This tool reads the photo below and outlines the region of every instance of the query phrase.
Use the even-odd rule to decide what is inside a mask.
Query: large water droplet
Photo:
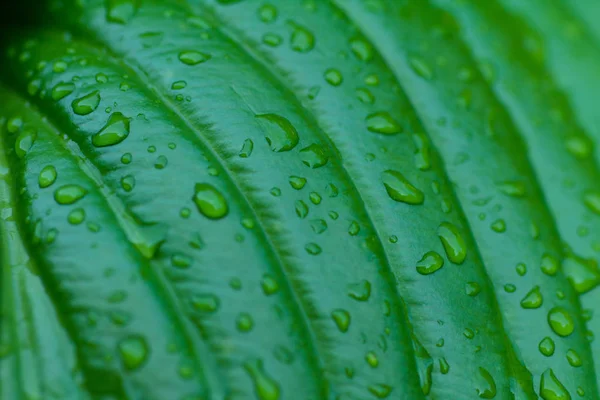
[[[416,266],[417,272],[423,275],[428,275],[433,273],[440,269],[444,264],[444,260],[437,252],[433,251],[429,251],[423,255],[423,256],[418,262]]]
[[[322,147],[314,143],[300,150],[300,157],[303,163],[313,169],[319,168],[325,165],[328,161],[328,157]]]
[[[130,132],[130,119],[125,117],[121,112],[117,112],[112,114],[104,127],[92,137],[92,142],[95,147],[102,147],[111,146],[120,143],[127,138]]]
[[[600,284],[600,271],[596,260],[592,259],[584,259],[571,254],[564,261],[562,267],[565,274],[577,292],[580,294],[586,293],[596,287]]]
[[[51,96],[53,100],[58,101],[64,98],[72,93],[75,89],[76,88],[74,83],[68,82],[60,82],[54,86],[51,92]]]
[[[219,219],[225,217],[228,212],[228,206],[226,201],[222,194],[217,189],[211,185],[206,183],[198,183],[195,187],[195,193],[193,197],[193,200],[197,207],[199,212],[211,219]]]
[[[101,99],[100,95],[98,91],[94,91],[90,93],[73,101],[72,106],[74,113],[80,115],[87,115],[91,113],[97,109],[99,105]]]
[[[496,385],[495,381],[490,373],[486,369],[479,367],[478,369],[479,375],[477,378],[477,382],[476,391],[479,397],[485,399],[491,399],[495,398],[497,392]]]
[[[280,390],[279,386],[272,378],[268,376],[264,369],[262,360],[258,359],[244,363],[244,368],[253,381],[255,392],[259,400],[278,400],[280,397]]]
[[[548,316],[548,322],[553,331],[558,335],[562,337],[569,336],[573,332],[575,327],[574,322],[571,316],[567,310],[561,307],[554,307],[549,311]]]
[[[57,177],[57,172],[55,166],[50,165],[43,168],[40,172],[38,179],[38,183],[40,188],[46,188],[52,185],[56,181]]]
[[[398,202],[403,202],[408,204],[417,205],[424,203],[424,196],[422,192],[411,184],[400,172],[392,170],[386,170],[381,174],[381,178],[389,197]]]
[[[141,367],[148,358],[149,356],[149,347],[144,337],[136,335],[132,335],[122,340],[118,345],[119,354],[125,368],[129,370],[135,370]]]
[[[534,309],[538,308],[542,305],[543,301],[543,297],[540,290],[540,286],[536,286],[532,289],[531,289],[521,301],[520,303],[523,308],[528,309]]]
[[[367,129],[371,132],[380,134],[391,135],[397,134],[402,132],[403,130],[402,126],[387,112],[377,112],[369,115],[366,118]]]
[[[540,394],[543,400],[571,400],[571,397],[568,391],[555,375],[552,369],[548,368],[542,375],[540,379]]]
[[[438,227],[438,235],[444,247],[447,256],[450,261],[456,264],[462,264],[466,257],[467,251],[465,242],[458,230],[452,223],[444,222]]]
[[[197,51],[183,51],[179,53],[178,57],[181,62],[189,66],[194,66],[205,62],[211,59],[211,55]]]
[[[61,187],[56,190],[54,194],[54,198],[57,203],[63,205],[70,205],[75,203],[84,197],[88,193],[85,189],[78,185],[74,184],[70,184]]]
[[[279,152],[289,151],[297,145],[299,141],[299,136],[297,131],[290,121],[283,117],[275,114],[260,114],[255,116],[261,121],[266,121],[268,124],[263,124],[265,137],[272,151]]]

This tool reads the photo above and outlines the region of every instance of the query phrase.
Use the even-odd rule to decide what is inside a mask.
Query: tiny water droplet
[[[137,10],[137,8],[135,0],[108,0],[107,11],[106,17],[107,21],[115,23],[126,24],[133,18]]]
[[[212,313],[216,312],[219,308],[220,304],[219,298],[212,294],[199,294],[192,297],[191,304],[194,309],[200,312],[208,313]]]
[[[543,272],[547,275],[551,276],[555,276],[557,273],[560,267],[559,262],[556,258],[551,255],[547,254],[544,254],[542,258],[541,267],[542,272]]]
[[[340,71],[336,69],[332,68],[331,69],[327,69],[324,74],[324,77],[327,82],[331,85],[336,87],[341,85],[343,82],[343,77]]]
[[[361,38],[353,38],[350,42],[350,46],[352,51],[357,58],[358,59],[365,62],[372,60],[374,53],[373,46],[367,41]]]
[[[422,59],[413,55],[412,57],[409,57],[408,61],[411,68],[415,73],[421,77],[426,80],[431,80],[433,77],[433,71],[429,65]]]
[[[178,57],[181,62],[189,66],[194,66],[205,62],[211,59],[211,55],[197,51],[183,51],[179,53]]]
[[[322,251],[321,247],[315,243],[308,243],[307,245],[306,243],[305,249],[307,253],[313,255],[317,255],[321,253]]]
[[[571,366],[575,367],[579,367],[582,366],[583,362],[581,358],[577,352],[573,349],[569,349],[567,352],[566,356],[567,360]]]
[[[236,320],[236,325],[237,329],[241,332],[246,333],[251,331],[254,325],[254,324],[253,320],[250,314],[242,312],[238,316]]]
[[[69,214],[67,218],[68,222],[73,225],[78,225],[84,222],[86,217],[86,215],[85,211],[81,208],[77,208],[77,209],[72,210]]]
[[[289,178],[289,182],[292,188],[296,189],[297,190],[301,190],[305,185],[307,181],[306,178],[295,176],[290,176]]]
[[[278,292],[279,290],[279,285],[275,279],[271,276],[267,274],[266,273],[263,277],[261,284],[262,289],[265,295],[269,296],[274,294]]]
[[[600,215],[600,192],[596,191],[591,191],[586,193],[585,192],[583,199],[584,203],[589,210],[595,214]]]

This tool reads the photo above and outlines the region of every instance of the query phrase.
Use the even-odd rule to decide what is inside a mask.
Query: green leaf
[[[257,0],[64,0],[47,9],[48,26],[22,35],[7,48],[0,77],[0,196],[2,203],[0,370],[2,398],[151,399],[537,399],[597,398],[598,344],[590,341],[598,325],[591,315],[597,307],[600,195],[597,143],[600,138],[590,104],[597,78],[591,73],[600,61],[591,50],[579,58],[556,55],[567,46],[555,24],[564,15],[585,19],[579,5],[534,1],[290,0],[268,3]],[[585,37],[579,48],[590,47],[596,31],[565,29]],[[573,79],[570,68],[584,75]]]

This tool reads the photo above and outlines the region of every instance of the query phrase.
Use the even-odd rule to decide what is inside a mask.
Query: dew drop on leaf
[[[591,191],[586,193],[585,192],[583,199],[584,203],[589,210],[595,214],[600,215],[600,192],[596,191]]]
[[[134,16],[137,10],[137,0],[107,0],[107,10],[106,17],[107,21],[115,23],[123,24],[127,24]]]
[[[253,382],[255,393],[258,399],[259,400],[280,400],[280,390],[279,385],[264,371],[263,362],[259,359],[249,361],[244,363],[244,368],[249,375]]]
[[[411,56],[408,60],[410,66],[413,71],[419,76],[426,80],[431,80],[433,77],[433,71],[429,65],[422,58],[415,56]]]
[[[315,43],[315,39],[313,34],[307,29],[297,24],[293,24],[293,31],[290,38],[290,44],[292,49],[297,52],[304,53],[311,51],[314,47]]]
[[[69,213],[68,218],[67,218],[69,223],[73,225],[79,225],[85,221],[86,215],[85,211],[81,208],[76,208]]]
[[[428,275],[433,273],[439,270],[444,264],[444,260],[436,251],[430,251],[425,253],[421,259],[417,262],[416,269],[418,273],[424,275]]]
[[[296,189],[297,190],[301,190],[305,185],[307,181],[306,178],[295,176],[290,176],[289,178],[289,182],[292,188]]]
[[[238,154],[240,158],[249,158],[253,152],[254,144],[252,140],[248,138],[244,142],[241,149],[240,150],[239,154]]]
[[[84,96],[74,100],[72,103],[72,108],[75,114],[80,115],[87,115],[91,113],[97,109],[99,105],[101,99],[99,91],[94,91]]]
[[[562,337],[568,336],[573,332],[575,327],[574,322],[571,316],[567,310],[562,307],[554,307],[549,311],[548,316],[548,322],[553,331],[558,335]]]
[[[450,261],[456,264],[462,264],[466,257],[467,251],[465,242],[458,230],[453,224],[444,221],[439,227],[437,233],[444,247],[447,256]]]
[[[348,331],[351,321],[351,316],[349,312],[343,309],[335,309],[331,314],[331,316],[336,325],[340,332],[344,333]]]
[[[300,150],[300,157],[303,163],[307,166],[314,169],[319,168],[327,164],[329,158],[321,146],[314,143]]]
[[[372,60],[374,53],[372,45],[367,41],[361,38],[353,38],[350,42],[350,46],[353,53],[359,60],[366,62]]]
[[[572,367],[577,367],[575,368],[582,366],[583,362],[581,358],[577,352],[573,349],[569,349],[567,352],[566,356],[567,360]]]
[[[540,394],[543,400],[571,400],[571,397],[568,391],[555,375],[552,369],[548,368],[550,369],[545,370],[540,379]]]
[[[283,152],[291,150],[299,143],[299,136],[297,131],[290,121],[283,117],[275,114],[260,114],[255,117],[260,121],[268,122],[263,126],[265,137],[272,151],[277,152]]]
[[[562,267],[565,274],[578,294],[582,294],[592,290],[600,284],[600,271],[596,260],[592,259],[584,259],[571,254],[563,262]]]
[[[321,253],[322,251],[321,247],[318,244],[314,243],[309,243],[305,245],[305,249],[308,254],[313,255],[317,255]]]
[[[545,338],[541,340],[538,346],[539,351],[541,352],[544,356],[549,357],[553,355],[555,351],[555,344],[552,338],[548,337],[545,337]]]
[[[369,114],[366,118],[366,122],[367,128],[370,132],[387,135],[392,135],[397,134],[402,132],[403,130],[402,126],[387,112],[374,112],[376,113]]]
[[[118,347],[120,357],[125,368],[129,370],[135,370],[140,368],[148,358],[150,350],[146,341],[142,336],[136,335],[132,335],[119,342]]]
[[[54,101],[58,101],[66,97],[72,93],[76,88],[74,83],[68,82],[60,82],[53,87],[51,91],[51,96]]]
[[[191,303],[192,307],[197,311],[205,313],[212,313],[216,312],[219,308],[220,302],[218,297],[212,294],[198,294],[192,298]]]
[[[252,318],[250,314],[244,312],[239,314],[236,321],[236,325],[239,332],[246,333],[251,331],[254,325],[254,323]]]
[[[341,85],[343,82],[343,77],[339,70],[331,68],[332,69],[327,69],[324,74],[324,77],[327,82],[331,85],[336,87]]]
[[[25,129],[27,130],[22,131],[16,139],[15,144],[15,152],[18,158],[23,158],[31,148],[35,142],[37,138],[37,132],[29,129]]]
[[[497,392],[495,380],[489,372],[484,368],[480,367],[478,368],[479,376],[477,376],[477,382],[476,391],[479,397],[485,399],[491,399],[495,398]]]
[[[559,262],[554,256],[548,254],[544,254],[542,258],[541,267],[542,272],[550,276],[555,276],[557,273],[560,267]]]
[[[381,174],[381,178],[387,193],[391,199],[398,202],[402,202],[413,205],[418,205],[424,203],[424,193],[412,185],[400,172],[392,170],[386,170]]]
[[[261,282],[261,286],[264,294],[268,296],[272,295],[278,292],[279,290],[279,285],[277,281],[271,276],[267,274],[265,274]]]
[[[219,219],[225,217],[228,213],[228,206],[226,201],[222,194],[212,185],[205,183],[198,183],[195,187],[195,193],[193,197],[193,200],[199,212],[208,218],[213,219]]]
[[[274,5],[270,4],[265,4],[259,8],[258,13],[259,18],[262,22],[266,23],[270,23],[276,20],[277,16],[277,9]]]
[[[529,291],[521,301],[520,304],[524,309],[536,309],[540,307],[543,303],[543,297],[540,290],[540,286],[536,286]]]
[[[371,394],[380,399],[384,399],[388,397],[391,393],[392,391],[392,387],[388,385],[379,383],[377,384],[373,384],[368,386],[368,389]]]
[[[371,283],[366,280],[362,280],[362,281],[348,285],[348,295],[355,300],[363,302],[363,301],[367,301],[370,297],[371,293]]]
[[[84,197],[88,193],[85,189],[78,185],[74,184],[70,184],[61,187],[56,190],[54,194],[54,198],[57,203],[63,205],[70,205],[75,203]]]
[[[130,119],[126,117],[120,112],[116,112],[110,116],[106,124],[99,132],[92,136],[92,142],[95,147],[103,147],[112,146],[120,143],[126,139],[130,132]]]
[[[57,178],[57,171],[55,167],[51,165],[48,165],[41,170],[38,179],[38,183],[40,188],[45,188],[49,187],[54,184]]]
[[[190,66],[194,66],[205,62],[210,60],[211,56],[205,53],[197,51],[181,51],[178,56],[179,60],[184,64]]]

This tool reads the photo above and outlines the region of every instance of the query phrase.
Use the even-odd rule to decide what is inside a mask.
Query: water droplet
[[[543,297],[539,286],[535,286],[534,288],[530,290],[520,302],[521,306],[526,309],[536,309],[540,307],[543,303]]]
[[[98,107],[101,99],[100,95],[98,91],[94,91],[90,93],[73,101],[72,106],[74,113],[78,115],[87,115],[95,111]]]
[[[325,220],[321,219],[311,220],[311,229],[312,229],[314,233],[319,234],[323,233],[327,228],[327,224]]]
[[[582,294],[592,290],[600,284],[600,271],[596,260],[592,259],[584,259],[571,254],[564,261],[562,267],[565,274],[578,294]]]
[[[75,203],[84,197],[88,193],[85,189],[78,185],[74,184],[70,184],[61,187],[56,190],[54,194],[54,198],[57,203],[63,205],[70,205]]]
[[[187,82],[182,80],[178,81],[176,81],[172,83],[171,88],[173,90],[181,90],[187,87]]]
[[[350,46],[355,56],[360,60],[366,62],[371,61],[374,55],[374,52],[373,48],[369,42],[361,38],[353,38],[350,42]]]
[[[498,189],[504,194],[508,196],[513,197],[521,198],[526,196],[526,188],[525,183],[519,181],[506,181],[498,184]]]
[[[276,7],[271,4],[266,4],[262,6],[261,6],[258,11],[258,15],[260,20],[265,23],[270,23],[276,20],[277,16],[277,11]]]
[[[271,47],[275,47],[279,46],[282,42],[283,41],[282,37],[276,34],[272,33],[266,33],[262,38],[262,42],[267,45]]]
[[[191,301],[191,304],[194,309],[200,312],[209,313],[213,313],[217,311],[220,305],[219,298],[213,294],[200,294],[194,296]]]
[[[538,346],[539,351],[544,355],[544,356],[549,357],[553,355],[555,351],[555,344],[553,340],[549,337],[545,337],[545,338],[541,340]]]
[[[412,335],[412,341],[417,364],[418,372],[420,380],[422,393],[426,395],[429,395],[432,385],[433,361],[429,353],[426,349],[421,343],[415,335]]]
[[[517,273],[519,276],[523,276],[527,273],[527,269],[526,265],[522,263],[518,263],[515,268]]]
[[[308,243],[307,245],[306,243],[305,249],[307,253],[313,255],[317,255],[321,253],[322,251],[321,247],[315,243]]]
[[[444,260],[436,251],[430,251],[425,253],[421,259],[417,263],[416,268],[417,272],[423,275],[428,275],[433,273],[440,269],[444,264]]]
[[[548,316],[548,322],[553,331],[558,335],[562,337],[569,336],[573,332],[575,327],[573,320],[571,316],[567,310],[561,307],[554,307],[549,311]]]
[[[194,260],[190,257],[184,254],[178,253],[172,255],[171,260],[171,265],[177,268],[184,269],[186,269],[190,267],[193,261]]]
[[[291,47],[295,52],[305,53],[310,51],[314,48],[315,42],[314,35],[310,31],[303,27],[297,24],[293,24],[294,29],[291,35],[290,41]]]
[[[49,187],[54,184],[57,178],[57,172],[55,166],[50,165],[43,168],[40,173],[38,179],[38,183],[40,188],[45,188]]]
[[[442,358],[439,359],[439,365],[440,371],[442,374],[446,374],[449,372],[450,368],[450,367],[446,359],[442,357]]]
[[[325,165],[328,161],[328,157],[322,147],[314,143],[300,150],[300,156],[303,163],[313,169],[319,168]]]
[[[105,126],[97,133],[92,138],[92,142],[95,147],[103,147],[112,146],[122,142],[127,138],[130,132],[130,119],[125,117],[122,113],[116,112],[110,116]]]
[[[583,362],[581,358],[577,352],[573,349],[569,349],[567,352],[566,357],[570,365],[574,367],[578,367],[582,366]]]
[[[375,98],[371,92],[368,89],[364,88],[358,88],[356,91],[356,95],[359,101],[360,101],[365,104],[372,104],[375,102]]]
[[[391,393],[393,388],[388,385],[384,384],[375,384],[368,386],[368,388],[369,392],[379,399],[383,399],[388,397]]]
[[[542,258],[541,266],[541,270],[547,275],[551,276],[555,276],[557,273],[559,269],[559,261],[554,257],[548,254],[544,254]]]
[[[373,352],[368,352],[365,356],[365,361],[373,368],[377,368],[379,364],[379,361],[375,353]]]
[[[181,62],[189,66],[194,66],[205,62],[211,59],[211,55],[197,51],[183,51],[179,53],[178,57]]]
[[[68,222],[73,225],[78,225],[84,222],[86,217],[86,215],[85,211],[81,208],[77,208],[77,209],[72,210],[69,214],[67,218]]]
[[[195,193],[193,197],[193,200],[197,207],[199,212],[208,218],[213,219],[219,219],[225,217],[228,213],[228,206],[226,201],[222,194],[217,189],[211,185],[206,183],[198,183],[195,187]]]
[[[255,117],[261,121],[265,121],[269,123],[263,125],[265,137],[272,151],[277,152],[282,152],[291,150],[298,144],[299,136],[297,131],[290,121],[283,117],[275,114],[260,114]]]
[[[393,170],[386,170],[381,175],[381,179],[390,198],[398,202],[402,202],[413,205],[418,205],[424,203],[424,196],[422,192],[411,184],[401,173]]]
[[[108,77],[103,73],[97,73],[95,77],[96,82],[102,84],[107,83],[108,81]]]
[[[251,155],[253,151],[254,145],[253,141],[250,139],[246,139],[239,153],[239,157],[242,158],[249,158]]]
[[[316,205],[320,204],[322,200],[322,198],[319,194],[315,192],[311,192],[309,196],[311,202]]]
[[[242,312],[238,316],[236,320],[236,325],[237,329],[241,332],[246,333],[251,331],[254,325],[254,324],[253,320],[250,314]]]
[[[150,350],[146,341],[142,336],[132,335],[119,342],[118,347],[120,357],[125,368],[129,370],[135,370],[141,367],[148,358]]]
[[[465,243],[457,228],[452,223],[444,222],[439,227],[437,233],[444,247],[447,256],[450,261],[456,264],[462,264],[466,258],[467,252]]]
[[[126,24],[133,18],[137,10],[136,2],[133,0],[108,0],[107,12],[106,17],[107,21],[115,23]]]
[[[356,236],[360,231],[360,227],[358,223],[356,221],[352,221],[348,229],[348,233],[352,236]]]
[[[308,215],[309,211],[308,206],[303,202],[305,201],[299,200],[295,202],[295,210],[298,217],[302,219],[306,217]]]
[[[22,131],[16,139],[15,144],[15,152],[17,157],[21,158],[25,157],[25,156],[32,147],[35,142],[37,138],[37,132],[29,129]]]
[[[54,101],[58,101],[68,96],[74,91],[76,87],[74,83],[68,82],[60,82],[54,86],[51,92],[51,96]]]
[[[348,285],[348,295],[352,298],[358,301],[366,301],[370,298],[371,292],[371,283],[366,280],[361,280],[360,282]]]
[[[351,316],[349,312],[345,310],[341,309],[336,309],[330,314],[340,332],[344,333],[348,331],[351,321]]]
[[[495,221],[490,226],[492,230],[498,233],[502,233],[506,231],[506,224],[504,220],[503,219],[499,219]]]
[[[397,134],[403,132],[403,127],[387,112],[376,112],[367,116],[366,119],[367,129],[371,132],[380,134],[391,135]]]
[[[578,159],[586,159],[592,154],[593,150],[593,145],[591,141],[588,137],[580,136],[571,136],[566,139],[565,142],[566,149],[574,156]]]
[[[493,399],[496,395],[497,391],[495,382],[492,376],[485,368],[479,367],[478,369],[479,375],[477,378],[477,382],[476,391],[479,397],[485,399]]]
[[[550,369],[545,370],[540,379],[540,394],[543,400],[571,400],[571,397],[568,391],[555,375],[552,369],[548,368]]]
[[[19,117],[13,117],[8,120],[6,124],[6,129],[7,127],[8,132],[13,134],[16,133],[22,129],[23,125],[23,120]]]
[[[343,82],[343,77],[339,70],[331,68],[325,71],[324,77],[327,82],[331,85],[336,87],[342,84]]]
[[[411,68],[415,73],[421,77],[426,80],[431,80],[433,77],[433,71],[429,65],[424,60],[416,56],[412,56],[407,59]]]
[[[431,156],[430,143],[428,138],[422,133],[416,133],[412,135],[413,141],[415,145],[415,152],[414,159],[415,165],[418,169],[422,171],[428,171],[431,167]]]
[[[131,175],[127,175],[121,178],[121,187],[127,192],[131,192],[135,187],[135,177]]]
[[[289,178],[289,182],[292,187],[293,188],[297,190],[301,190],[305,185],[307,181],[306,178],[295,176],[290,176]]]
[[[478,295],[481,291],[481,286],[476,282],[467,282],[465,286],[465,293],[469,296],[474,297]]]
[[[266,273],[263,277],[261,284],[262,289],[265,295],[269,296],[275,294],[279,289],[279,285],[275,279],[271,276],[267,274]]]
[[[255,393],[259,400],[279,400],[280,396],[280,389],[278,384],[271,378],[267,375],[263,368],[263,362],[258,359],[244,363],[244,368],[250,376],[254,385]]]

